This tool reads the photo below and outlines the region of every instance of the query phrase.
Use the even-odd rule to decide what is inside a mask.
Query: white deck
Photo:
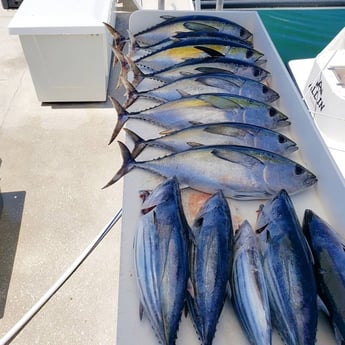
[[[8,26],[17,10],[4,10],[0,5],[0,155],[2,162],[0,169],[0,185],[4,201],[4,207],[0,222],[0,338],[32,307],[74,261],[91,242],[122,205],[122,182],[105,190],[101,189],[120,165],[120,155],[116,144],[107,146],[115,122],[116,114],[110,102],[98,103],[42,104],[38,101],[28,68],[18,36],[8,34]],[[16,345],[95,345],[115,344],[116,334],[118,271],[120,247],[120,221],[72,277],[29,323],[11,344]],[[118,22],[119,28],[127,28],[129,14],[121,13]],[[126,0],[125,7],[118,3],[120,11],[134,10],[133,4]],[[110,89],[114,88],[116,75],[111,71]]]

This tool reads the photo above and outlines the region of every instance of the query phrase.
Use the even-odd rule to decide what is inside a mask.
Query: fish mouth
[[[292,153],[298,150],[298,148],[297,144],[294,143],[288,146],[286,151],[288,152],[286,153]]]
[[[291,122],[287,120],[289,118],[287,117],[283,118],[285,117],[281,118],[278,121],[279,128],[280,127],[286,127],[292,124],[291,123]]]
[[[304,185],[307,186],[311,186],[317,182],[318,180],[316,176],[314,175],[307,177],[304,181]]]

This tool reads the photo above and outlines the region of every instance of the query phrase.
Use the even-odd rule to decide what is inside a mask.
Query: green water
[[[277,49],[284,63],[287,63],[289,60],[315,57],[330,41],[345,25],[345,8],[343,9],[329,9],[287,10],[260,10],[259,14]]]

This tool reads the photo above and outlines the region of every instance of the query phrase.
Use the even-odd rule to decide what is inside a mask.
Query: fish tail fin
[[[114,97],[109,96],[110,99],[117,113],[118,119],[110,140],[109,143],[109,145],[114,141],[120,131],[121,130],[128,119],[128,113],[118,101],[113,98]]]
[[[125,56],[123,53],[119,48],[114,45],[113,44],[112,48],[114,55],[113,64],[113,68],[118,61],[120,64],[120,76],[127,77],[128,69],[127,60],[126,62]],[[120,77],[116,86],[117,89],[120,85]]]
[[[128,128],[124,128],[124,129],[134,143],[134,147],[131,154],[133,158],[136,158],[144,149],[147,145],[145,140],[135,133],[129,129]]]
[[[125,37],[124,37],[117,31],[116,31],[114,27],[109,24],[105,22],[103,22],[103,23],[113,38],[114,40],[114,42],[117,47],[121,46],[123,47],[122,43],[126,41]]]
[[[126,108],[132,104],[138,97],[138,92],[133,85],[133,84],[128,81],[128,79],[121,76],[120,75],[121,82],[125,88],[126,90],[126,94],[127,98],[125,103],[124,106]]]
[[[145,77],[144,73],[143,73],[129,56],[126,56],[125,58],[127,62],[127,63],[131,70],[133,74],[133,78],[132,85],[136,87]]]
[[[118,141],[123,161],[121,168],[118,171],[113,177],[102,189],[104,189],[115,183],[130,171],[134,168],[135,164],[136,163],[131,154],[128,148],[122,142]]]
[[[129,51],[132,52],[137,49],[140,48],[139,44],[137,42],[133,33],[128,30],[129,40],[130,45],[129,46]]]

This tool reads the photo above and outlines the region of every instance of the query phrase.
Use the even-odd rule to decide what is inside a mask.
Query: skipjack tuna
[[[146,140],[142,139],[139,135],[127,128],[123,128],[135,144],[132,153],[133,158],[137,157],[146,147],[157,147],[174,152],[178,152],[190,149],[190,148],[205,145],[238,145],[254,147],[263,149],[280,154],[285,155],[293,152],[298,149],[296,143],[291,140],[287,137],[280,133],[266,128],[244,123],[230,122],[215,123],[196,125],[178,130],[169,130],[161,132],[162,136]]]
[[[175,175],[180,184],[207,193],[212,194],[219,190],[223,191],[225,197],[244,200],[249,199],[265,199],[269,198],[283,188],[287,189],[289,193],[297,193],[315,184],[317,180],[316,176],[299,164],[285,157],[263,150],[249,147],[230,145],[218,145],[197,147],[181,152],[169,154],[165,156],[146,161],[135,161],[125,145],[119,142],[120,147],[123,158],[123,164],[120,169],[104,188],[113,184],[134,168],[140,168],[168,178]]]
[[[189,15],[176,17],[165,15],[160,17],[163,21],[144,30],[137,33],[130,33],[131,44],[142,48],[158,44],[174,33],[191,32],[215,32],[227,34],[237,37],[244,40],[250,41],[252,34],[244,27],[238,24],[228,20],[214,16],[204,15]],[[113,27],[106,23],[104,23],[109,31],[116,39],[116,43],[119,44],[124,41],[126,41],[126,39],[122,37],[115,31]]]
[[[261,257],[255,234],[251,226],[248,221],[244,221],[240,226],[235,235],[234,242],[232,276],[231,274],[232,297],[235,311],[251,345],[271,345],[272,333],[270,311],[267,291],[261,259]]]
[[[228,282],[231,268],[233,231],[229,206],[221,191],[220,190],[208,199],[199,211],[193,222],[192,229],[193,237],[191,241],[190,252],[190,277],[191,283],[188,289],[189,293],[187,296],[188,308],[202,345],[211,345],[215,336],[216,328],[226,298]]]
[[[287,116],[275,108],[268,104],[251,99],[246,97],[233,95],[225,93],[216,93],[214,94],[200,94],[188,96],[177,100],[161,104],[152,108],[143,111],[129,112],[122,107],[114,98],[110,97],[114,107],[117,112],[118,120],[110,140],[110,144],[115,139],[126,122],[130,119],[135,119],[149,122],[167,129],[180,129],[192,126],[194,124],[200,124],[220,122],[240,122],[253,124],[272,129],[288,126],[290,123]]]
[[[283,189],[271,200],[262,207],[257,220],[256,229],[259,246],[262,257],[263,267],[269,299],[273,326],[275,327],[286,345],[314,345],[316,340],[317,319],[318,315],[317,304],[317,292],[312,263],[312,258],[291,200],[287,192]]]
[[[305,212],[303,224],[303,230],[312,251],[314,259],[314,268],[319,296],[325,305],[334,329],[338,344],[345,344],[345,243],[328,223],[322,219],[312,211],[308,209]]]
[[[125,79],[123,83],[126,89],[127,99],[124,106],[127,107],[135,102],[139,98],[147,99],[147,98],[155,100],[159,102],[165,102],[179,99],[186,96],[207,93],[228,93],[234,95],[238,95],[254,99],[261,102],[270,103],[275,101],[279,98],[279,94],[265,84],[248,78],[227,73],[207,73],[198,75],[186,75],[175,81],[167,84],[163,86],[142,92],[137,91],[133,85]]]
[[[188,235],[189,229],[182,209],[178,184],[176,178],[171,178],[156,187],[143,203],[142,208],[143,213],[140,217],[134,244],[134,259],[137,281],[143,310],[148,318],[160,343],[164,345],[171,345],[175,344],[178,328],[186,297],[188,275]]]
[[[270,72],[255,64],[228,57],[212,57],[188,59],[169,68],[158,71],[154,71],[142,66],[138,67],[130,58],[125,58],[122,54],[118,55],[121,66],[121,78],[118,79],[122,80],[127,76],[129,67],[133,75],[132,84],[140,91],[145,91],[152,88],[152,85],[158,87],[181,78],[187,73],[193,75],[207,73],[230,73],[245,77],[258,81],[262,81],[270,77]]]

